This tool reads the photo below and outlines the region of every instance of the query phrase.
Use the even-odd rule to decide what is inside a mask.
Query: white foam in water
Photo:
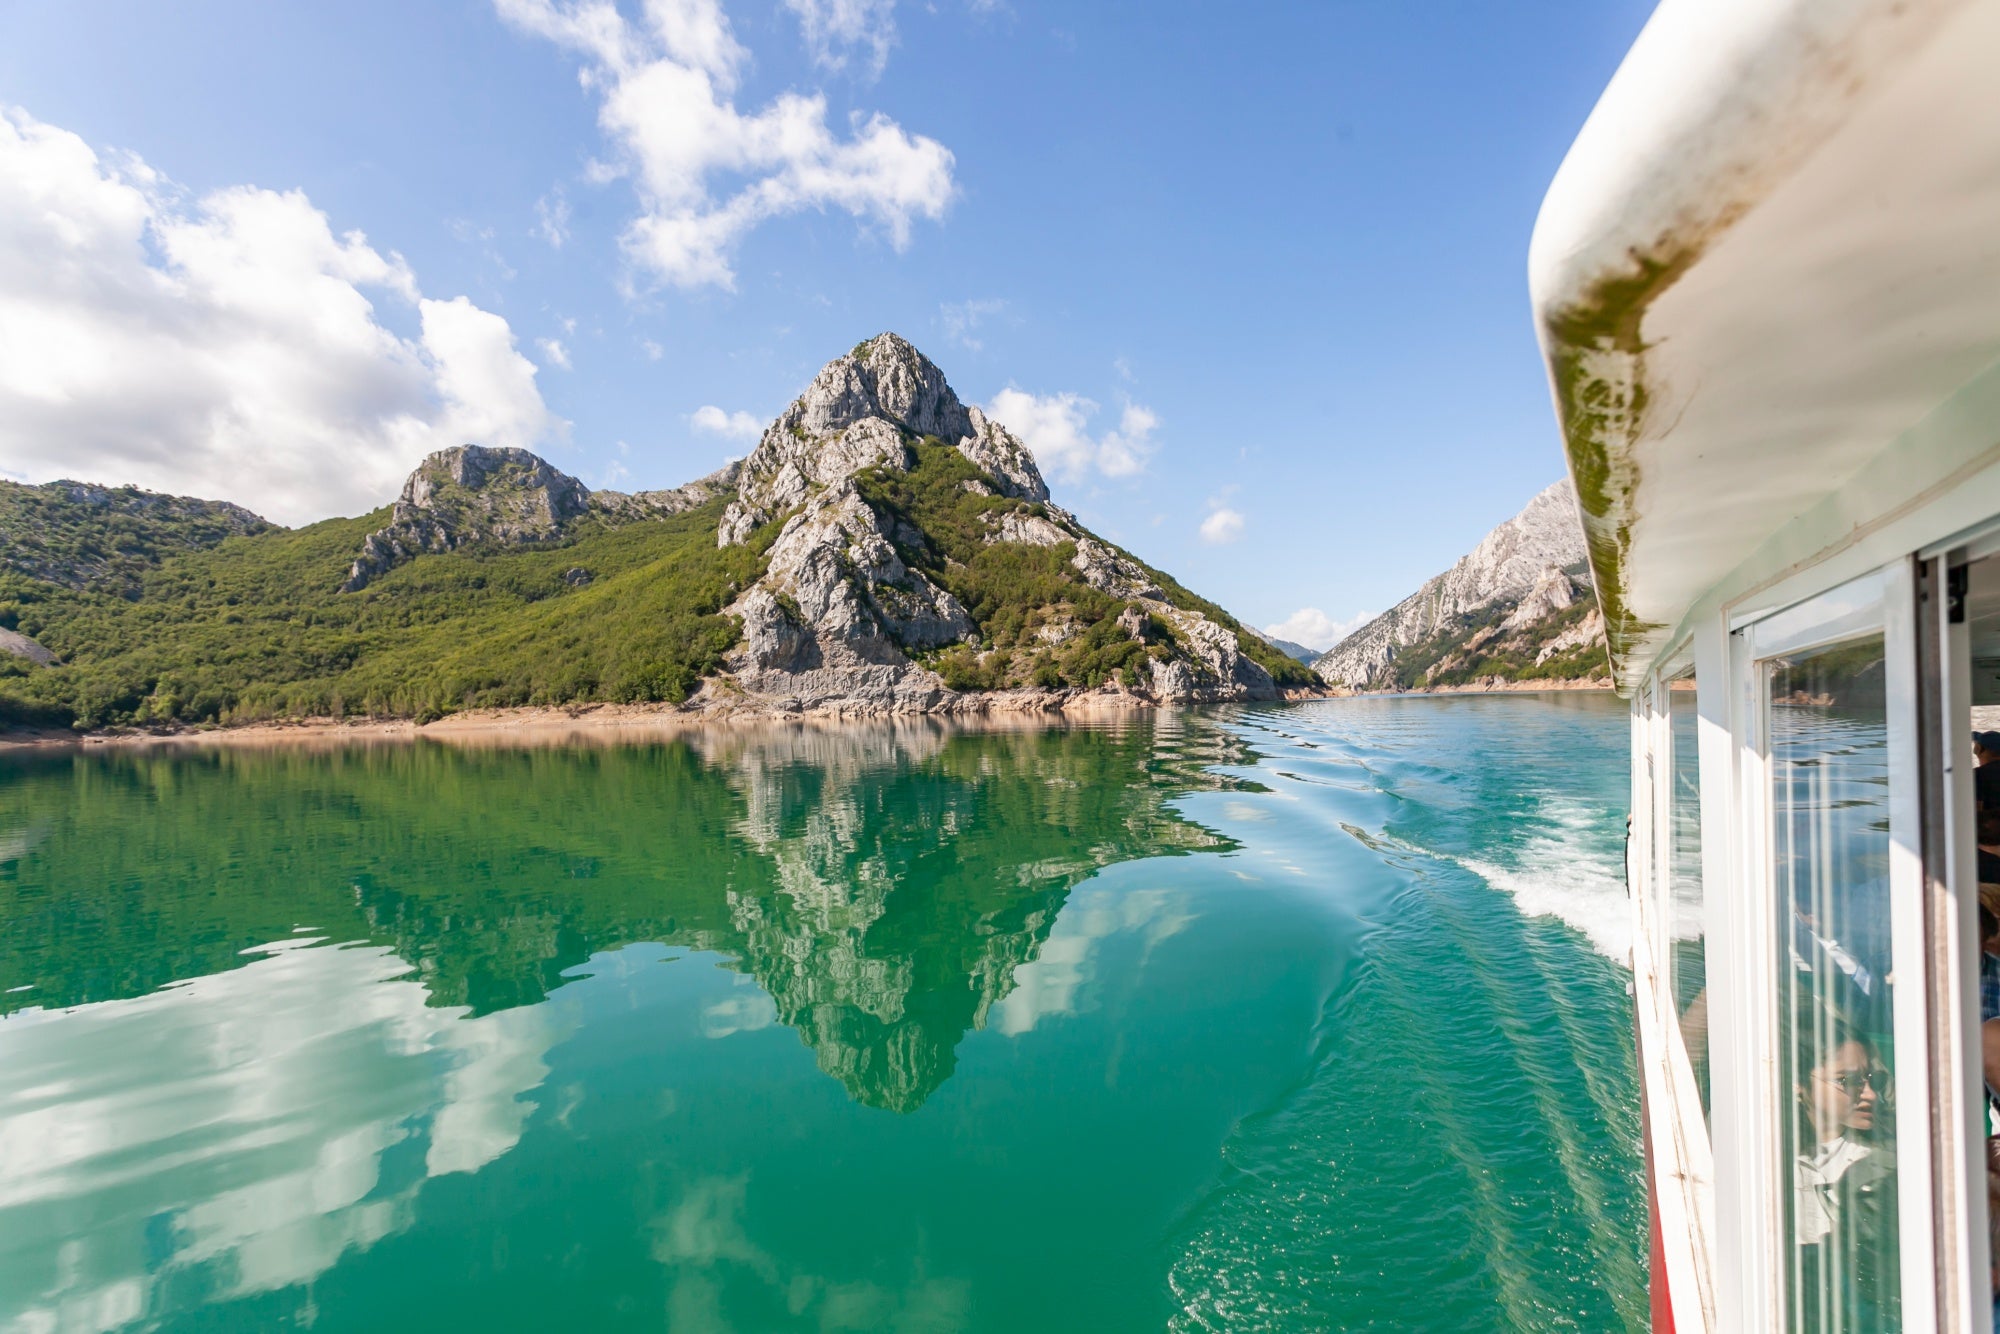
[[[1531,916],[1553,916],[1582,931],[1601,953],[1622,964],[1629,964],[1633,937],[1632,908],[1625,888],[1622,845],[1614,842],[1607,855],[1604,834],[1593,826],[1602,815],[1579,803],[1559,798],[1543,798],[1541,813],[1546,829],[1527,838],[1513,855],[1514,866],[1472,858],[1453,859],[1515,900],[1522,913]]]

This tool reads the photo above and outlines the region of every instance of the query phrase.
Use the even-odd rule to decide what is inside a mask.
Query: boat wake
[[[1633,935],[1632,909],[1624,884],[1622,843],[1615,854],[1605,851],[1605,811],[1568,798],[1546,797],[1542,799],[1543,820],[1513,848],[1499,850],[1497,857],[1453,856],[1453,860],[1511,898],[1527,917],[1554,917],[1580,930],[1600,953],[1620,964],[1629,964]]]
[[[1507,712],[1430,701],[1394,708],[1335,706],[1238,720],[1265,762],[1256,775],[1271,795],[1331,834],[1342,831],[1371,853],[1369,882],[1328,872],[1326,884],[1371,923],[1353,967],[1326,1003],[1303,1078],[1230,1134],[1218,1177],[1177,1228],[1169,1280],[1178,1331],[1267,1328],[1643,1330],[1645,1219],[1624,959],[1630,944],[1622,876],[1622,728],[1516,700]]]

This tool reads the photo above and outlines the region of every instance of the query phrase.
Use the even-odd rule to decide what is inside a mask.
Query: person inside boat
[[[1987,1220],[1989,1235],[1989,1276],[1994,1297],[1994,1325],[1996,1334],[2000,1334],[2000,1019],[1988,1019],[1981,1024],[1982,1064],[1985,1099]],[[1990,911],[1982,905],[1981,915],[1983,931]]]
[[[1975,762],[1974,780],[1978,806],[1982,814],[1990,809],[2000,810],[2000,731],[1985,730],[1973,733],[1972,739]]]
[[[1886,1068],[1862,1031],[1816,1004],[1799,1016],[1794,1229],[1800,1252],[1797,1298],[1802,1330],[1897,1328],[1900,1309],[1897,1269],[1897,1193],[1892,1118],[1893,1093]]]
[[[1995,912],[1995,901],[2000,899],[2000,885],[1981,883],[1978,913],[1980,946],[1979,971],[1981,1018],[1982,1024],[2000,1017],[2000,915]]]
[[[1982,887],[1991,886],[2000,891],[2000,801],[1989,805],[1983,798],[1976,817],[1976,837],[1978,845],[1977,868],[1978,880]],[[2000,765],[1989,771],[2000,774]]]

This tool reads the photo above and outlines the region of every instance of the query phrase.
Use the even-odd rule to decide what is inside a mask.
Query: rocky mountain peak
[[[723,546],[742,542],[759,526],[868,467],[908,468],[910,441],[928,436],[952,445],[994,479],[1000,494],[1036,502],[1047,501],[1048,489],[1025,444],[976,408],[962,403],[937,366],[900,335],[884,332],[828,363],[764,433],[754,451],[743,461],[738,499],[723,520],[719,537]]]
[[[889,712],[940,706],[953,689],[932,665],[954,652],[961,668],[1020,682],[1036,671],[1057,677],[1052,655],[1095,646],[1117,656],[1129,686],[1157,699],[1269,698],[1277,692],[1273,676],[1247,651],[1236,627],[1175,602],[1150,570],[1096,538],[1048,499],[1048,489],[1026,445],[979,409],[962,403],[935,365],[898,335],[885,332],[829,363],[771,426],[742,465],[736,496],[719,522],[718,545],[740,545],[763,528],[771,538],[766,572],[724,610],[742,624],[742,640],[727,659],[735,690],[747,697],[791,700],[795,707]],[[950,585],[984,590],[989,618],[1001,600],[1028,597],[1031,586],[1017,571],[1046,564],[1030,557],[1007,576],[981,558],[994,546],[1057,549],[1058,574],[1095,612],[1092,624],[1079,620],[1071,599],[1060,595],[990,625],[1006,642],[992,643]],[[900,475],[929,478],[904,488]]]
[[[970,417],[940,369],[909,342],[890,331],[860,343],[850,352],[828,363],[776,425],[784,427],[798,426],[812,436],[834,435],[867,418],[878,418],[917,434],[954,442],[974,432]]]
[[[433,452],[409,475],[385,526],[367,538],[341,591],[355,592],[386,571],[422,553],[447,551],[470,545],[530,546],[566,540],[586,514],[609,526],[667,518],[733,492],[741,465],[732,462],[711,475],[672,489],[629,493],[592,490],[529,450],[468,445]]]
[[[1490,531],[1472,551],[1396,606],[1339,643],[1313,664],[1324,679],[1358,689],[1380,689],[1392,677],[1392,664],[1401,651],[1444,630],[1457,620],[1507,598],[1520,598],[1537,609],[1528,615],[1541,617],[1569,606],[1574,597],[1567,571],[1585,561],[1586,552],[1572,483],[1566,478],[1540,491],[1519,513]]]
[[[528,450],[467,444],[431,453],[409,476],[393,508],[389,524],[367,538],[342,591],[357,591],[378,575],[420,553],[447,551],[478,542],[530,545],[558,540],[568,522],[588,510],[591,494],[579,480],[560,471]]]

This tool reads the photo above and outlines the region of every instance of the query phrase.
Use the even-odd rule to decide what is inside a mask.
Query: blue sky
[[[380,504],[416,456],[460,437],[530,445],[595,486],[670,486],[718,467],[831,357],[884,328],[903,333],[1038,449],[1059,500],[1096,528],[1262,626],[1312,607],[1334,622],[1390,606],[1560,474],[1562,465],[1526,305],[1525,250],[1542,189],[1651,7],[1636,0],[1532,0],[1528,3],[1037,4],[1024,0],[626,0],[443,0],[419,5],[22,0],[0,16],[0,473],[35,481],[70,475],[236,499],[291,523]]]

